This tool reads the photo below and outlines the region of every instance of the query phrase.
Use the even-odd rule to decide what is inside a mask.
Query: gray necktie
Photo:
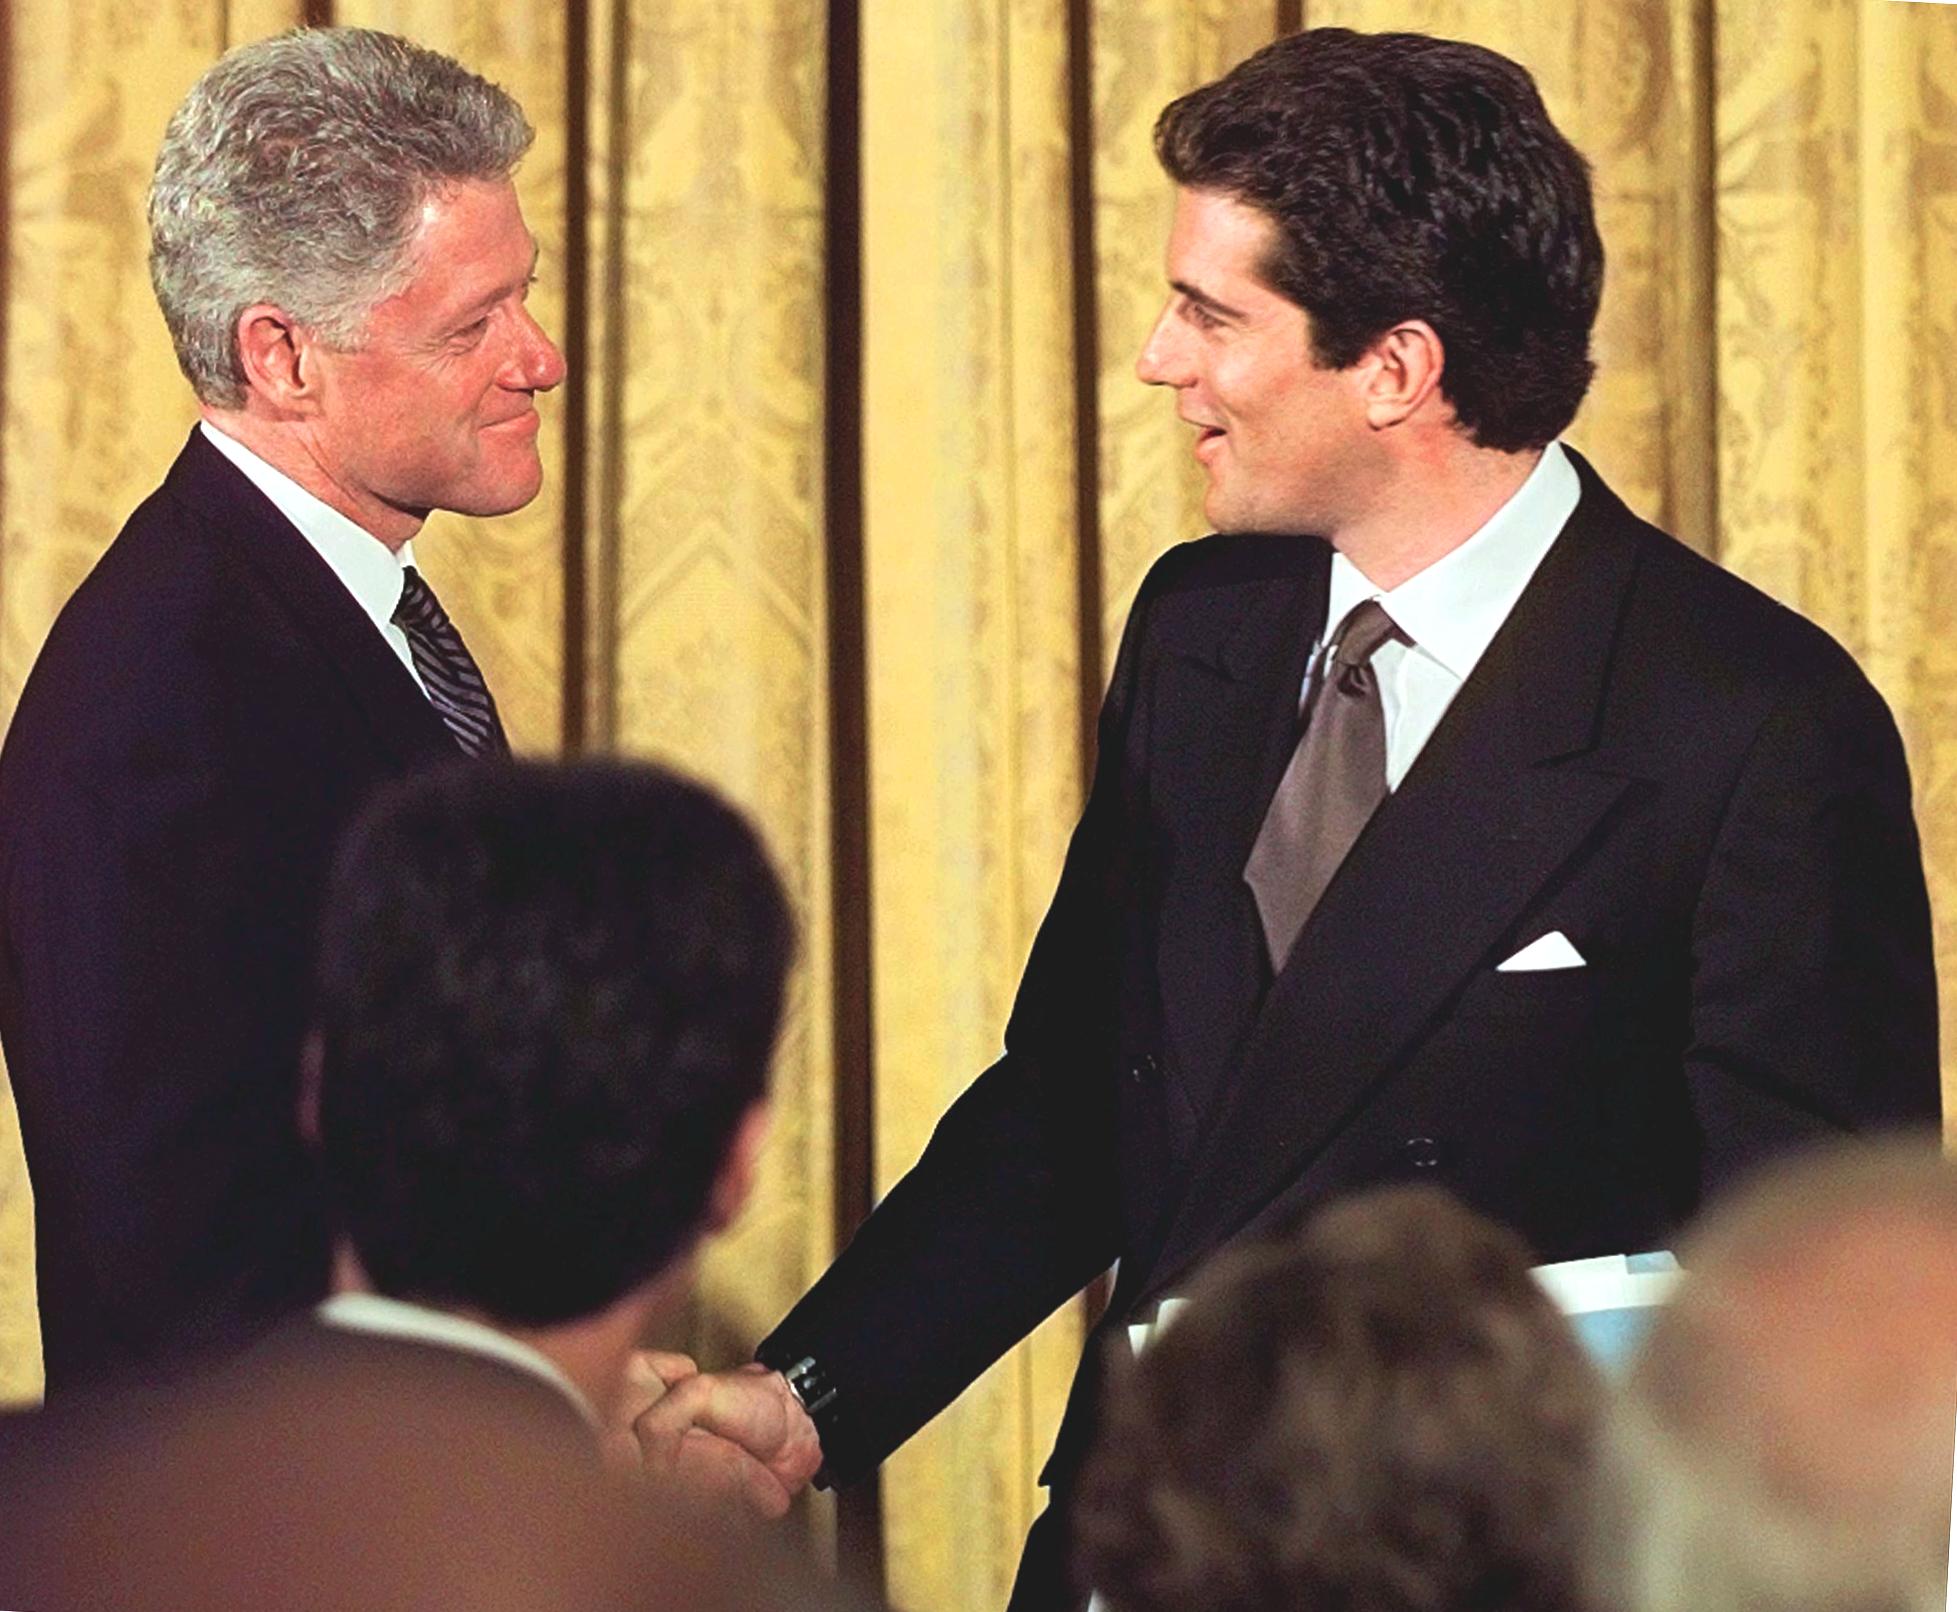
[[[1272,799],[1243,873],[1255,899],[1274,970],[1282,969],[1303,926],[1387,790],[1384,715],[1371,657],[1387,639],[1403,635],[1376,599],[1355,606],[1337,630],[1303,734]]]

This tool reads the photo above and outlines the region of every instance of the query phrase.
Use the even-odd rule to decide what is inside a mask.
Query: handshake
[[[623,1471],[642,1471],[705,1494],[734,1495],[764,1518],[780,1518],[821,1467],[822,1451],[814,1424],[780,1372],[755,1364],[720,1373],[702,1373],[687,1355],[642,1350],[632,1357],[606,1444],[608,1460]]]

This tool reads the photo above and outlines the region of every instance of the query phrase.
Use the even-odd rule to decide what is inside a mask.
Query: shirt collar
[[[1356,604],[1376,597],[1415,646],[1459,680],[1466,680],[1577,506],[1582,484],[1560,443],[1550,443],[1519,489],[1468,539],[1391,591],[1378,590],[1343,553],[1334,552],[1331,565],[1326,632],[1328,636]]]
[[[494,1359],[548,1383],[571,1402],[590,1427],[599,1428],[598,1416],[582,1392],[556,1363],[536,1349],[492,1327],[452,1313],[375,1293],[343,1292],[324,1300],[314,1313],[322,1323],[348,1331],[412,1341]]]
[[[414,563],[411,539],[397,553],[357,523],[329,505],[207,419],[199,427],[211,444],[251,481],[312,546],[361,607],[384,631],[390,626],[402,593],[404,568]]]

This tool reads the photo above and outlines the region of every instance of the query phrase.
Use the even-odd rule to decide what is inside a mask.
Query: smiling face
[[[564,358],[525,307],[537,249],[509,181],[469,181],[439,191],[427,200],[412,249],[413,277],[404,289],[374,307],[361,345],[347,352],[310,344],[320,389],[308,431],[310,456],[340,496],[331,501],[393,547],[412,535],[432,508],[487,516],[517,509],[536,497],[542,478],[534,394],[555,387],[565,376]]]
[[[1345,371],[1322,368],[1314,358],[1309,314],[1266,284],[1262,271],[1274,242],[1274,226],[1264,213],[1215,191],[1181,189],[1166,255],[1171,294],[1138,358],[1137,373],[1144,382],[1176,388],[1180,416],[1197,428],[1196,456],[1208,475],[1205,514],[1218,530],[1309,533],[1330,538],[1360,513],[1365,489],[1378,470],[1378,450],[1366,418],[1361,392],[1369,372],[1366,360]]]

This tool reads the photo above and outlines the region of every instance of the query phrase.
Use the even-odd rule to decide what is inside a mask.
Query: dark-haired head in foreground
[[[1227,1251],[1191,1287],[1188,1306],[1110,1387],[1102,1430],[1078,1500],[1080,1574],[1119,1612],[1565,1612],[1576,1605],[1583,1506],[1600,1408],[1600,1385],[1568,1326],[1534,1282],[1521,1241],[1430,1188],[1395,1188],[1357,1196],[1318,1213],[1298,1235]]]
[[[746,1188],[793,937],[784,895],[752,830],[708,791],[648,765],[589,763],[457,769],[415,778],[380,795],[345,840],[328,893],[319,968],[316,1121],[319,1160],[342,1247],[341,1270],[383,1294],[529,1334],[548,1354],[550,1333],[645,1303],[706,1229],[730,1216]]]

